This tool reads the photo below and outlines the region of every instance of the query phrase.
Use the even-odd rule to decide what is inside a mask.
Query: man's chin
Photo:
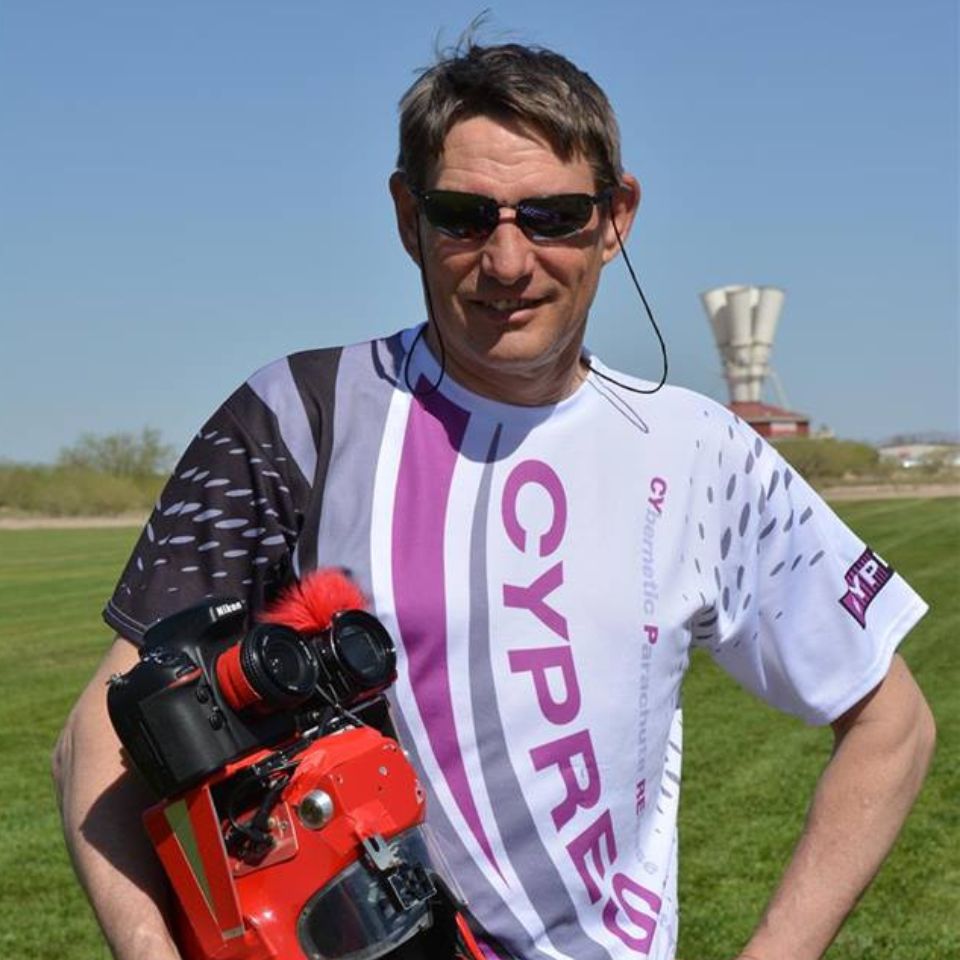
[[[482,352],[476,351],[466,356],[446,354],[447,371],[453,379],[474,392],[507,402],[531,402],[518,398],[529,397],[531,387],[535,392],[540,385],[551,395],[558,389],[563,392],[563,385],[575,377],[575,372],[580,363],[578,354],[568,361],[557,354],[550,355],[543,350],[525,349],[502,341]]]

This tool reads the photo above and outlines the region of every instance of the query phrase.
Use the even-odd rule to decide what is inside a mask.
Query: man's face
[[[514,222],[515,210],[503,208],[497,228],[484,240],[462,240],[443,235],[419,217],[424,263],[436,322],[442,336],[449,373],[463,385],[481,394],[508,402],[534,404],[554,401],[570,394],[582,378],[579,356],[588,313],[603,266],[619,249],[607,214],[597,207],[585,228],[570,238],[550,241],[531,241]],[[596,187],[590,163],[582,158],[562,162],[539,132],[513,122],[477,116],[459,122],[451,128],[429,189],[458,191],[484,195],[506,204],[546,195],[570,193],[595,194]],[[396,174],[391,183],[403,242],[415,260],[419,259],[416,238],[418,209],[402,181]],[[628,211],[619,222],[624,236],[635,206],[635,198],[617,202]],[[434,339],[430,340],[435,354],[440,354]]]

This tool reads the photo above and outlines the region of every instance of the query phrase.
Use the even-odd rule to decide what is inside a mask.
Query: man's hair
[[[445,137],[456,122],[479,115],[527,124],[545,137],[559,158],[565,162],[581,157],[591,163],[597,190],[618,185],[622,173],[619,128],[607,97],[591,77],[561,55],[547,49],[511,43],[486,47],[467,42],[423,72],[400,100],[400,146],[397,164],[411,186],[424,189],[443,151]]]

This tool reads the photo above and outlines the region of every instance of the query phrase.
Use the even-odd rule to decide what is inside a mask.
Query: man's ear
[[[611,221],[615,222],[621,238],[625,245],[641,200],[641,188],[636,178],[628,173],[624,173],[620,184],[613,192],[610,203],[610,217],[605,224],[603,262],[608,263],[621,251]]]
[[[389,189],[394,202],[398,231],[402,244],[409,255],[419,267],[420,257],[417,236],[418,219],[419,213],[416,201],[409,189],[404,174],[398,170],[391,175],[389,182]]]

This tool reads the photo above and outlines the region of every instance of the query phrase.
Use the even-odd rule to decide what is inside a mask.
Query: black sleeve
[[[290,576],[292,558],[307,507],[313,477],[304,477],[284,443],[274,414],[248,385],[243,386],[210,418],[189,445],[170,478],[103,613],[105,621],[127,639],[140,643],[147,628],[158,619],[212,596],[244,598],[252,611],[259,608]]]

